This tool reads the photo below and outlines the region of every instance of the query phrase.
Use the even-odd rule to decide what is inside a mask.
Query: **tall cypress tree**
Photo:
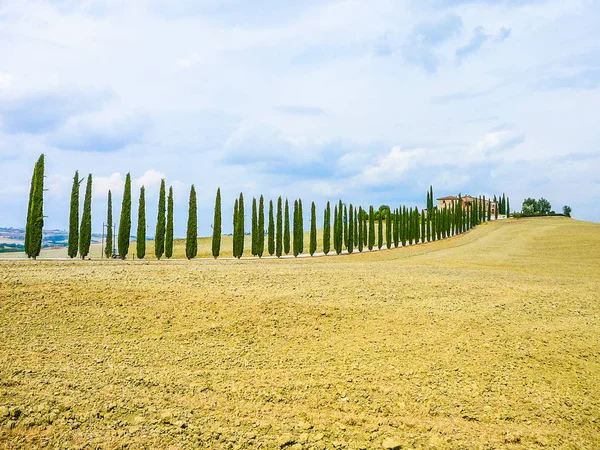
[[[264,200],[262,194],[259,200],[258,223],[258,232],[257,239],[258,237],[257,246],[257,253],[260,259],[264,255],[264,235],[265,231],[264,220]]]
[[[269,202],[268,231],[268,253],[272,256],[275,252],[275,227],[274,222],[273,203],[271,199]]]
[[[486,213],[487,209],[486,205],[487,205],[485,194],[482,198],[482,207],[481,218],[481,222],[486,222]]]
[[[496,221],[498,218],[499,212],[499,208],[498,201],[496,195],[494,195],[495,211],[494,210],[495,216]]]
[[[91,218],[92,188],[92,176],[90,173],[87,178],[86,191],[84,202],[83,211],[80,229],[79,252],[82,259],[84,259],[89,253],[91,242],[92,229]]]
[[[433,214],[434,205],[434,203],[433,190],[432,185],[430,185],[430,209]]]
[[[299,231],[299,252],[301,255],[304,251],[304,234],[303,219],[303,215],[302,200],[298,198],[298,209]]]
[[[420,219],[419,211],[418,207],[415,207],[414,212],[414,222],[415,238],[415,242],[417,245],[420,241],[420,230],[419,217]]]
[[[487,215],[487,221],[490,221],[491,219],[491,207],[492,199],[490,198],[488,202]]]
[[[284,252],[287,256],[290,252],[290,222],[289,205],[288,200],[286,197],[285,204],[284,230],[283,242],[284,244]]]
[[[145,205],[145,189],[143,185],[140,189],[140,193],[138,211],[138,220],[136,240],[136,251],[138,259],[142,259],[145,257],[146,249],[146,228]]]
[[[364,230],[364,217],[363,219],[364,213],[362,207],[359,207],[358,216],[358,230],[357,241],[358,251],[361,252],[363,251],[363,242],[364,236],[363,238]]]
[[[186,239],[186,256],[188,260],[195,258],[197,254],[197,208],[196,191],[194,185],[192,185],[190,190],[189,201],[188,217]]]
[[[222,220],[221,216],[222,212],[220,186],[217,190],[215,201],[213,221],[212,249],[212,256],[216,259],[220,254],[221,243],[222,227]]]
[[[160,186],[158,204],[157,218],[155,234],[155,247],[154,252],[157,259],[160,260],[164,253],[165,240],[166,228],[166,199],[165,180],[162,178]]]
[[[392,239],[393,221],[392,216],[391,209],[388,209],[386,213],[386,246],[388,249],[392,248]]]
[[[347,207],[344,203],[343,210],[343,216],[342,220],[343,226],[343,243],[344,247],[348,248],[348,212]]]
[[[242,257],[244,252],[245,228],[245,213],[243,193],[240,193],[238,205],[238,224],[239,228],[238,233],[238,259]]]
[[[312,202],[311,207],[311,222],[310,237],[309,250],[310,256],[313,256],[316,250],[317,246],[317,236],[316,213],[316,207],[314,202]]]
[[[324,213],[324,217],[323,238],[323,251],[326,256],[330,252],[331,227],[331,221],[330,216],[331,212],[330,207],[330,203],[328,200]]]
[[[300,252],[299,250],[300,246],[299,241],[299,225],[298,214],[299,216],[298,209],[298,200],[294,200],[293,221],[293,251],[294,257],[298,256]]]
[[[25,234],[25,250],[29,258],[36,259],[39,255],[41,250],[44,221],[43,208],[44,176],[45,168],[45,158],[43,153],[37,161],[33,172],[31,185]]]
[[[425,214],[426,214],[425,210],[422,210],[421,213],[420,219],[421,229],[420,238],[421,236],[421,241],[422,243],[425,242],[426,236],[425,224],[426,222]]]
[[[338,204],[338,208],[337,212],[338,216],[337,218],[338,236],[338,240],[337,244],[338,248],[338,254],[341,254],[343,252],[344,244],[344,237],[343,208],[343,204],[340,198]]]
[[[131,229],[131,177],[129,172],[126,176],[120,218],[118,240],[118,244],[119,256],[122,260],[126,259],[129,250]]]
[[[234,203],[233,216],[233,222],[232,245],[232,252],[234,258],[238,258],[239,254],[239,236],[238,238],[239,229],[238,220],[239,200],[240,199],[236,198]]]
[[[379,209],[378,214],[378,220],[377,241],[379,251],[382,248],[383,244],[383,211]]]
[[[350,204],[348,212],[348,240],[347,244],[348,252],[350,255],[353,251],[354,245],[354,209],[352,204]]]
[[[107,227],[106,244],[104,252],[106,258],[112,258],[113,252],[113,225],[112,220],[113,222],[112,215],[112,195],[110,189],[108,192],[107,219]]]
[[[353,242],[354,246],[357,247],[358,245],[358,208],[354,206],[354,223]]]
[[[375,218],[374,209],[372,205],[371,205],[369,209],[369,224],[368,235],[369,233],[368,240],[368,248],[371,252],[375,244]]]
[[[79,188],[80,182],[78,172],[77,170],[74,176],[71,194],[70,207],[69,227],[68,248],[68,255],[71,259],[77,256],[79,243]]]
[[[508,197],[507,196],[506,205],[507,205],[506,208],[506,213],[508,219],[510,216],[510,202]]]
[[[256,256],[258,253],[258,223],[257,206],[256,199],[254,196],[252,203],[252,233],[251,248],[251,252],[252,256]]]
[[[282,199],[280,195],[277,203],[276,226],[276,240],[275,251],[277,258],[281,257],[283,250],[283,235],[282,237],[283,229],[283,224]]]
[[[339,218],[337,204],[335,204],[334,207],[333,231],[333,244],[334,250],[338,255],[340,254],[340,250],[338,244],[339,240],[338,235],[338,216]]]
[[[167,223],[166,227],[165,250],[165,254],[166,258],[171,258],[173,254],[174,232],[174,215],[173,190],[172,186],[169,187],[169,191],[167,199]]]

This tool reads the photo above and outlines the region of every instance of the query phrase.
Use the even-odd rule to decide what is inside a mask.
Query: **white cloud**
[[[121,196],[124,188],[124,177],[120,172],[115,172],[108,176],[93,176],[93,198],[100,198],[104,199],[107,196],[109,189],[112,193],[113,197],[117,196]]]
[[[3,72],[0,72],[0,89],[7,89],[11,87],[12,86],[13,78],[14,78],[12,74]]]

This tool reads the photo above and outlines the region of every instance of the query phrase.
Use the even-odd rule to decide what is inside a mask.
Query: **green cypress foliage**
[[[232,244],[232,252],[234,258],[238,258],[239,254],[239,241],[238,234],[239,230],[238,221],[239,199],[236,198],[234,202],[233,217],[233,221]]]
[[[392,219],[391,209],[387,210],[386,211],[385,223],[386,229],[386,245],[387,249],[393,248],[392,247],[392,232],[393,228]]]
[[[510,216],[510,202],[508,197],[507,196],[506,205],[506,213],[508,219]]]
[[[166,228],[165,251],[165,255],[167,258],[171,258],[173,254],[174,232],[174,217],[173,188],[169,186],[169,191],[167,199],[167,223]],[[219,216],[219,227],[220,225],[220,214]],[[219,240],[219,250],[220,248],[220,238]],[[220,196],[219,198],[219,206],[220,204]],[[213,242],[213,250],[214,248],[214,240]]]
[[[426,214],[425,210],[422,210],[421,213],[420,219],[421,231],[420,235],[421,239],[421,242],[425,242],[426,236],[425,223],[426,225],[426,217],[425,219]]]
[[[283,238],[284,246],[284,252],[287,256],[290,252],[290,217],[288,200],[286,197],[285,204],[285,209],[284,230],[284,234]]]
[[[354,242],[354,209],[352,204],[350,204],[348,212],[348,235],[347,237],[348,243],[347,249],[348,247],[348,253],[352,253],[353,252]]]
[[[347,207],[344,203],[343,210],[343,217],[342,221],[343,225],[343,243],[345,248],[348,248],[348,218],[348,214]]]
[[[310,235],[309,252],[312,257],[316,251],[317,245],[317,236],[316,213],[316,207],[314,202],[312,202],[311,207],[311,224]]]
[[[353,242],[355,247],[359,246],[358,245],[358,208],[354,206],[354,216],[355,214],[354,221],[354,225]]]
[[[90,173],[87,178],[86,191],[84,202],[83,211],[80,229],[79,252],[82,259],[84,259],[89,253],[92,231],[91,214],[92,192],[92,176]]]
[[[302,201],[300,198],[298,201],[298,209],[299,231],[299,252],[301,255],[304,251],[304,235],[303,218],[303,214]]]
[[[28,256],[35,260],[40,253],[41,249],[44,219],[43,212],[44,173],[45,161],[43,153],[37,161],[33,172],[31,185],[25,234],[25,250]]]
[[[257,247],[257,253],[260,259],[264,253],[264,235],[265,231],[264,220],[264,200],[262,194],[259,200],[258,220]]]
[[[328,200],[324,213],[324,217],[323,238],[323,251],[326,256],[330,250],[331,228],[330,230],[331,224],[331,217],[330,219],[331,212],[330,207],[330,203]]]
[[[272,256],[275,252],[275,228],[274,219],[273,204],[272,200],[269,201],[268,224],[268,253]]]
[[[129,173],[126,176],[120,218],[118,240],[118,246],[119,256],[122,260],[126,259],[129,250],[131,229],[131,177]]]
[[[216,259],[220,254],[221,241],[222,229],[222,221],[221,214],[222,212],[220,186],[217,190],[215,201],[213,223],[212,248],[212,256]],[[171,197],[171,193],[170,191],[169,197]],[[254,207],[256,206],[254,201]]]
[[[419,212],[418,207],[415,207],[414,212],[414,216],[415,236],[415,243],[419,244],[420,238],[420,227],[419,220],[420,216]]]
[[[243,193],[240,193],[238,205],[238,224],[239,228],[238,233],[238,259],[243,256],[244,249],[245,231],[245,213]]]
[[[341,253],[340,252],[338,246],[338,213],[337,204],[335,204],[334,207],[333,231],[333,246],[336,253],[337,254]]]
[[[368,224],[367,226],[368,216],[367,211],[363,209],[363,219],[362,217],[363,223],[363,248],[368,246]]]
[[[369,224],[368,235],[369,233],[368,240],[368,248],[371,252],[375,244],[375,218],[374,209],[372,205],[371,205],[369,209]]]
[[[433,215],[434,204],[433,189],[431,184],[430,186],[430,192],[429,196],[430,200],[430,204],[429,209],[430,207],[430,211]]]
[[[74,176],[71,195],[70,204],[69,230],[68,245],[68,255],[71,259],[77,256],[79,239],[79,188],[80,182],[78,172],[77,170]]]
[[[300,246],[299,237],[299,222],[298,215],[299,217],[298,206],[298,200],[294,200],[293,223],[293,251],[294,257],[298,256],[300,252],[299,250]]]
[[[487,221],[490,221],[491,219],[491,207],[492,199],[490,198],[488,202],[487,217]]]
[[[495,195],[494,197],[494,201],[496,205],[495,210],[495,219],[498,219],[499,212],[499,208],[498,201]]]
[[[106,244],[104,252],[106,258],[111,258],[113,253],[113,234],[112,211],[112,195],[110,189],[108,192],[107,221],[107,227]]]
[[[481,222],[486,222],[486,217],[487,219],[486,213],[487,209],[486,208],[486,199],[485,194],[482,198],[482,203],[481,218]]]
[[[165,180],[162,178],[160,186],[158,202],[157,218],[155,234],[155,247],[154,252],[157,259],[160,260],[164,253],[165,242],[166,226],[166,197]]]
[[[283,250],[283,238],[282,234],[283,232],[283,225],[282,198],[279,196],[277,204],[276,227],[276,255],[278,258],[281,257]]]
[[[138,221],[136,239],[136,253],[138,258],[142,260],[145,256],[146,250],[146,228],[145,205],[145,189],[143,185],[140,189],[140,193],[138,209]]]
[[[358,251],[361,252],[363,251],[364,227],[364,212],[362,208],[363,207],[359,207],[358,214],[358,224],[357,243]]]
[[[186,239],[186,256],[189,261],[197,256],[197,208],[196,191],[194,185],[192,185],[190,190],[189,201],[188,217]]]
[[[383,231],[383,215],[384,215],[382,210],[378,210],[378,220],[377,239],[377,243],[379,251],[382,248],[383,244],[383,236],[384,238]]]
[[[258,249],[258,224],[257,207],[256,198],[254,197],[252,201],[252,231],[251,248],[251,252],[252,256],[256,256],[258,252],[257,247]]]

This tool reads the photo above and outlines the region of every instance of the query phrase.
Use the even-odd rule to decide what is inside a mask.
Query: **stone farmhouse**
[[[458,203],[460,197],[456,196],[446,196],[437,199],[437,203],[438,209],[449,208]],[[461,196],[463,210],[464,209],[469,206],[479,197],[474,197],[469,195]],[[486,198],[484,207],[486,212],[489,204],[491,208],[491,216],[494,217],[495,216],[496,208],[498,207],[497,203],[491,200]]]

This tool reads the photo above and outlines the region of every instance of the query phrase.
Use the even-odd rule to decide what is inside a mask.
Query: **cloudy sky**
[[[66,0],[26,1],[0,0],[0,226],[23,226],[32,167],[41,152],[47,155],[46,227],[67,228],[69,195],[74,171],[94,174],[93,231],[100,232],[106,212],[106,194],[111,188],[118,217],[125,173],[132,172],[135,206],[140,185],[146,185],[149,231],[153,235],[158,185],[162,177],[175,189],[177,235],[184,236],[189,188],[193,182],[198,190],[200,234],[210,233],[215,190],[221,185],[224,205],[224,232],[231,230],[228,220],[235,196],[243,190],[249,206],[251,196],[302,198],[305,203],[339,199],[357,204],[424,205],[426,189],[433,183],[436,196],[461,193],[494,195],[505,191],[516,208],[526,196],[546,197],[557,211],[569,203],[577,219],[600,221],[600,28],[600,3],[595,0],[300,0]]]

